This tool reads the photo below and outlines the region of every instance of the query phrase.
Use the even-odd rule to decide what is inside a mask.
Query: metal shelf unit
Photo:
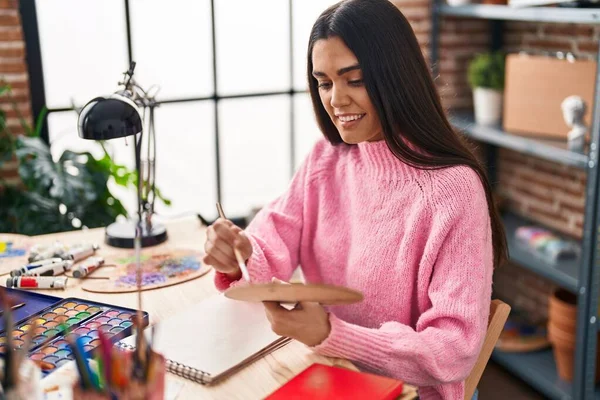
[[[500,5],[481,5],[477,4],[458,6],[451,6],[444,4],[440,4],[439,10],[442,15],[451,16],[488,19],[495,20],[541,22],[552,23],[569,23],[592,24],[600,24],[600,10],[590,9],[580,9],[560,7],[537,7],[523,8]]]
[[[506,231],[507,241],[511,260],[520,265],[520,266],[546,278],[558,285],[573,292],[577,291],[579,287],[579,262],[577,259],[571,260],[560,260],[555,263],[549,262],[535,255],[526,249],[519,245],[514,233],[518,227],[530,224],[532,222],[511,213],[505,213],[502,217]]]
[[[551,264],[534,256],[518,246],[514,236],[516,228],[529,222],[513,214],[503,215],[511,260],[525,268],[552,281],[576,294],[578,301],[576,346],[575,353],[575,375],[572,382],[565,382],[557,376],[555,361],[551,350],[528,353],[507,353],[496,350],[492,356],[494,360],[549,398],[562,400],[573,399],[600,399],[600,389],[595,386],[595,358],[599,325],[597,319],[600,279],[600,191],[598,167],[598,151],[600,143],[600,74],[598,70],[596,76],[590,146],[585,155],[567,150],[565,146],[555,141],[528,138],[505,132],[500,128],[478,126],[471,115],[452,115],[450,119],[455,128],[474,140],[486,143],[493,149],[489,152],[488,167],[492,176],[495,169],[497,148],[504,148],[585,170],[587,177],[584,221],[581,257],[577,260]],[[499,5],[478,5],[450,6],[439,0],[432,0],[432,35],[430,43],[431,63],[434,77],[438,76],[438,56],[441,19],[447,16],[484,19],[491,21],[491,50],[502,49],[503,21],[522,21],[552,23],[600,24],[600,9],[573,9],[558,7],[543,7],[521,8]],[[597,61],[600,66],[600,50]]]
[[[532,139],[525,137],[512,134],[504,131],[498,127],[482,126],[476,124],[472,115],[460,114],[449,116],[453,126],[461,131],[467,136],[478,141],[513,150],[563,164],[574,166],[585,170],[588,166],[589,159],[587,154],[578,153],[568,150],[564,144],[555,140]]]

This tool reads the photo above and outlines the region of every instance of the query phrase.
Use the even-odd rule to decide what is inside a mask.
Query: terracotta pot
[[[562,289],[558,289],[550,296],[549,300],[548,319],[550,323],[560,327],[563,331],[572,332],[576,332],[577,306],[577,297],[572,293]]]
[[[548,340],[552,343],[554,356],[559,377],[564,380],[570,382],[573,380],[574,370],[575,343],[576,339],[575,333],[571,332],[566,332],[559,327],[549,322],[548,327]],[[598,346],[596,353],[596,365],[600,366],[600,346]],[[600,382],[600,368],[596,368],[595,383]],[[598,340],[600,340],[600,334],[598,334]]]
[[[574,349],[575,345],[576,337],[574,333],[564,331],[555,325],[550,322],[547,327],[548,329],[548,338],[551,343],[560,345],[562,347],[570,347]]]
[[[576,331],[576,319],[570,317],[563,314],[554,314],[556,315],[549,316],[548,323],[567,333],[575,335]]]
[[[564,380],[571,382],[573,380],[574,368],[575,335],[561,330],[550,323],[548,325],[548,337],[553,346],[553,352],[559,377]]]

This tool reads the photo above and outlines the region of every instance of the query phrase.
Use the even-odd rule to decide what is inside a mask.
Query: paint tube
[[[23,276],[56,276],[62,274],[67,271],[70,270],[74,262],[70,260],[61,260],[61,261],[54,263],[49,264],[26,272]]]
[[[91,257],[83,262],[83,263],[79,265],[74,268],[72,273],[74,277],[79,279],[86,276],[97,269],[104,264],[104,259],[101,257]]]
[[[95,254],[95,253],[100,247],[96,244],[83,244],[81,245],[77,245],[70,248],[66,253],[64,258],[76,262],[83,260]]]
[[[65,289],[67,285],[68,278],[64,277],[55,277],[45,276],[41,277],[35,276],[21,276],[17,277],[11,277],[7,278],[6,286],[10,288],[33,289]]]
[[[24,275],[28,272],[35,269],[51,264],[60,262],[64,261],[60,258],[51,258],[31,263],[30,263],[18,269],[11,271],[10,274],[12,276],[19,276]]]

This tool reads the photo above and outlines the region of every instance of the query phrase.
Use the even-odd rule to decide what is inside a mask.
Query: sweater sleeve
[[[288,188],[285,193],[261,209],[254,218],[245,231],[252,245],[252,255],[246,262],[252,283],[270,282],[273,277],[286,281],[291,277],[299,262],[299,254],[303,220],[304,194],[310,168],[310,154],[294,175]],[[240,282],[234,282],[227,275],[217,272],[215,276],[215,286],[222,291]]]
[[[418,386],[436,386],[442,391],[450,389],[444,383],[464,381],[474,365],[483,342],[487,326],[491,296],[491,284],[493,265],[490,222],[486,198],[482,186],[470,178],[466,182],[455,182],[452,189],[441,189],[432,197],[440,199],[441,204],[431,205],[433,229],[426,245],[422,263],[433,265],[427,291],[429,300],[427,309],[420,314],[414,328],[396,321],[385,322],[378,328],[368,328],[352,324],[342,320],[330,313],[331,330],[329,337],[312,349],[324,355],[350,359],[369,368]],[[445,393],[442,398],[462,398],[462,393]],[[462,385],[449,385],[461,391]]]

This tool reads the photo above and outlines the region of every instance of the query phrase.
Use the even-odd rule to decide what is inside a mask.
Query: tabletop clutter
[[[104,264],[104,258],[95,255],[100,247],[96,244],[84,243],[67,246],[57,241],[49,245],[34,245],[30,249],[26,264],[10,271],[5,288],[0,287],[0,313],[2,333],[0,337],[0,351],[2,358],[0,399],[44,399],[46,395],[60,387],[42,390],[41,380],[71,361],[75,362],[77,374],[76,382],[72,389],[72,399],[116,398],[121,399],[164,399],[166,367],[164,357],[153,350],[154,329],[150,328],[151,335],[138,334],[135,349],[126,349],[113,344],[133,333],[144,332],[149,320],[148,315],[139,308],[135,310],[76,298],[62,298],[21,290],[26,289],[66,289],[68,277],[84,278]],[[72,272],[72,276],[62,276],[68,272]]]
[[[177,261],[188,257],[190,263],[198,260],[177,248],[161,250],[171,255],[170,259],[151,251],[138,258],[135,278],[137,285],[137,308],[131,308],[74,297],[65,298],[49,295],[66,289],[71,279],[83,281],[108,278],[94,276],[95,272],[108,266],[105,257],[113,264],[119,264],[109,256],[99,256],[100,246],[94,243],[65,244],[55,241],[49,244],[28,246],[28,254],[10,253],[22,259],[13,269],[6,264],[0,270],[0,275],[6,275],[6,287],[0,287],[0,399],[147,399],[158,400],[165,399],[166,371],[210,387],[234,375],[247,365],[288,344],[291,340],[273,333],[262,309],[262,301],[279,301],[286,309],[293,309],[299,301],[315,301],[324,305],[351,304],[362,300],[362,293],[349,288],[320,284],[291,284],[275,279],[270,283],[252,282],[246,270],[242,284],[207,299],[150,327],[148,313],[142,310],[141,295],[146,272],[141,265],[154,257],[163,257],[162,262],[179,271]],[[279,392],[296,391],[297,379],[280,385]],[[395,393],[401,393],[402,383],[385,377],[384,386],[391,384]],[[325,393],[319,385],[312,388],[314,394]],[[365,378],[377,381],[378,377],[356,372]],[[331,369],[332,379],[345,375]],[[63,372],[70,377],[67,384],[61,381]],[[48,387],[48,379],[62,383]],[[204,274],[193,271],[193,279]],[[243,332],[239,330],[240,323],[246,327]],[[321,365],[327,371],[332,367]],[[193,314],[202,318],[189,318]]]
[[[68,246],[58,242],[48,245],[39,245],[33,246],[27,259],[28,263],[18,268],[11,270],[5,285],[10,288],[33,289],[63,289],[67,288],[68,277],[58,277],[71,270],[74,278],[83,278],[100,267],[104,265],[104,259],[94,255],[100,247],[96,244],[84,243]],[[75,263],[80,263],[75,267]]]
[[[43,335],[37,335],[43,327],[44,318],[38,318],[30,322],[22,335],[17,337],[17,332],[21,334],[24,324],[15,321],[11,304],[20,301],[18,293],[12,293],[0,287],[0,306],[3,310],[2,317],[4,332],[14,333],[2,336],[3,340],[0,350],[2,354],[1,385],[0,398],[42,400],[47,393],[60,388],[58,387],[42,391],[41,379],[59,368],[53,360],[59,358],[58,353],[66,354],[65,363],[74,359],[78,376],[72,390],[72,399],[114,398],[123,399],[162,399],[164,394],[165,370],[165,358],[153,350],[151,340],[147,341],[144,335],[135,335],[140,338],[136,351],[128,351],[112,344],[111,338],[116,336],[99,328],[94,336],[99,343],[96,347],[90,346],[88,331],[79,324],[71,324],[64,322],[54,330],[61,333],[46,335],[50,330],[45,330]],[[132,320],[136,331],[142,331],[144,327],[143,316],[132,314]],[[42,341],[35,340],[37,336],[44,336]],[[44,357],[35,357],[38,353]]]

